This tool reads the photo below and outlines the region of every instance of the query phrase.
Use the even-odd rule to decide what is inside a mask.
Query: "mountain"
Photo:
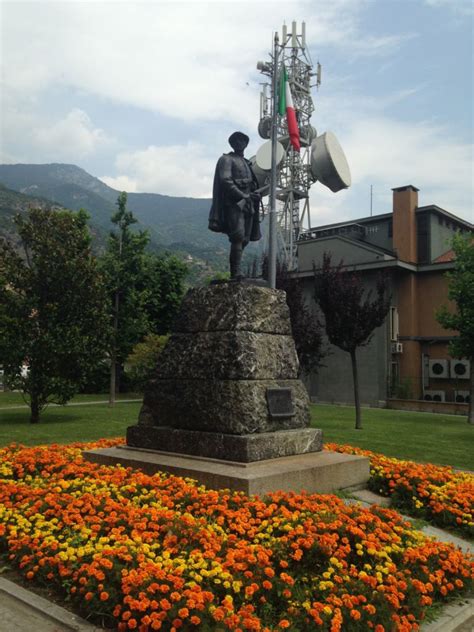
[[[19,243],[19,239],[14,219],[17,214],[25,213],[31,208],[59,209],[65,207],[61,204],[58,204],[43,197],[32,196],[15,191],[6,187],[0,183],[0,237],[4,237],[15,243]],[[92,236],[94,249],[98,251],[102,250],[108,234],[108,229],[102,228],[93,222],[89,222],[89,224]]]
[[[110,228],[110,216],[117,210],[115,205],[119,192],[75,165],[61,164],[31,165],[17,164],[19,165],[0,165],[0,182],[10,188],[25,194],[44,197],[75,211],[85,207],[89,212],[94,222]],[[210,206],[210,200],[167,196],[158,194],[138,193],[128,193],[128,208],[133,211],[140,223],[158,233],[154,237],[160,243],[167,245],[177,241],[188,241],[190,235],[192,242],[196,241],[196,230],[202,244],[208,246],[217,244],[212,234],[208,235],[207,226],[207,216]]]
[[[226,270],[228,247],[225,237],[207,230],[207,221],[211,200],[143,193],[128,193],[128,207],[138,220],[138,227],[149,229],[152,248],[157,251],[170,251],[181,256],[197,269],[198,276]],[[75,165],[63,164],[10,164],[0,166],[0,183],[25,196],[45,199],[54,204],[73,210],[86,209],[91,217],[91,224],[96,227],[97,237],[102,243],[111,227],[110,217],[117,210],[116,203],[119,192]],[[12,213],[7,208],[0,209],[0,228]],[[21,198],[15,202],[21,205]],[[23,198],[23,204],[30,204]]]

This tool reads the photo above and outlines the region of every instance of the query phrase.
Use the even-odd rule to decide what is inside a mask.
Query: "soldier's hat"
[[[231,147],[234,147],[234,142],[240,140],[244,140],[248,146],[249,141],[249,137],[245,134],[239,131],[235,131],[229,138],[228,141]]]

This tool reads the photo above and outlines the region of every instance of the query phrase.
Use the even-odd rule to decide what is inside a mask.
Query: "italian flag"
[[[287,74],[285,66],[283,70],[280,83],[279,106],[279,114],[283,117],[286,111],[288,131],[291,143],[296,151],[300,151],[300,141],[299,130],[294,107]]]

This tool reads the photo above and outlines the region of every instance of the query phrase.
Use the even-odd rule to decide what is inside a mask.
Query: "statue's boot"
[[[241,243],[232,243],[231,246],[229,261],[230,263],[230,267],[231,279],[241,279],[243,275],[241,271],[241,264],[243,249]]]

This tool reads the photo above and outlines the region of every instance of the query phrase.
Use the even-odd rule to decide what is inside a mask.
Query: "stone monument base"
[[[224,433],[198,431],[160,426],[151,426],[137,425],[127,428],[127,446],[135,448],[143,448],[158,451],[205,457],[219,460],[246,463],[312,452],[322,451],[322,429],[305,428],[239,435]]]
[[[114,465],[118,464],[139,469],[148,474],[152,474],[161,471],[177,476],[191,478],[211,489],[227,489],[260,495],[279,490],[286,491],[316,493],[330,493],[340,489],[357,486],[364,486],[369,478],[369,459],[365,457],[326,451],[287,456],[249,463],[234,462],[173,453],[119,446],[120,447],[89,450],[83,453],[86,460],[106,465]]]

